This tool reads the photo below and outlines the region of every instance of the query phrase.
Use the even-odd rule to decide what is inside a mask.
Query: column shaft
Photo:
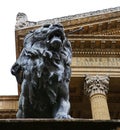
[[[107,103],[106,96],[102,94],[96,94],[90,97],[91,105],[92,115],[93,119],[110,119],[110,117]]]

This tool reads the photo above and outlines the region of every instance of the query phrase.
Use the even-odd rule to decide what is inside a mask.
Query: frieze
[[[72,67],[78,66],[81,67],[120,67],[120,58],[118,57],[73,57],[72,60]]]

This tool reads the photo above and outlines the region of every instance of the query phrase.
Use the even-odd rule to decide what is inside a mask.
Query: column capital
[[[108,93],[109,85],[109,76],[105,75],[103,76],[97,75],[93,76],[89,75],[86,75],[85,80],[84,86],[84,90],[85,94],[89,95],[90,97],[95,94],[101,94],[106,95]]]

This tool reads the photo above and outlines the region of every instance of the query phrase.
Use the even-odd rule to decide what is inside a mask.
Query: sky
[[[15,32],[16,16],[18,12],[22,12],[26,14],[28,18],[29,21],[37,21],[61,17],[65,16],[78,14],[87,12],[100,10],[109,8],[113,8],[119,6],[120,6],[120,0],[1,0],[0,3],[0,30],[1,28],[0,35],[0,61],[0,95],[18,95],[17,84],[15,77],[11,74],[10,70],[12,66],[16,60],[15,41]]]

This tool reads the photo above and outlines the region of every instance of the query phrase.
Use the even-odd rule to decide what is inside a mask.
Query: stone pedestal
[[[51,119],[53,118],[45,119],[31,118],[28,118],[24,119],[6,119],[0,120],[0,130],[72,130],[70,129],[75,130],[117,130],[116,128],[120,127],[120,120],[97,120],[75,118],[76,119]]]
[[[85,79],[85,84],[84,86],[85,92],[90,98],[91,105],[92,115],[93,119],[110,119],[109,111],[108,108],[106,95],[108,91],[109,81],[109,80],[108,76],[89,76],[87,75]]]

